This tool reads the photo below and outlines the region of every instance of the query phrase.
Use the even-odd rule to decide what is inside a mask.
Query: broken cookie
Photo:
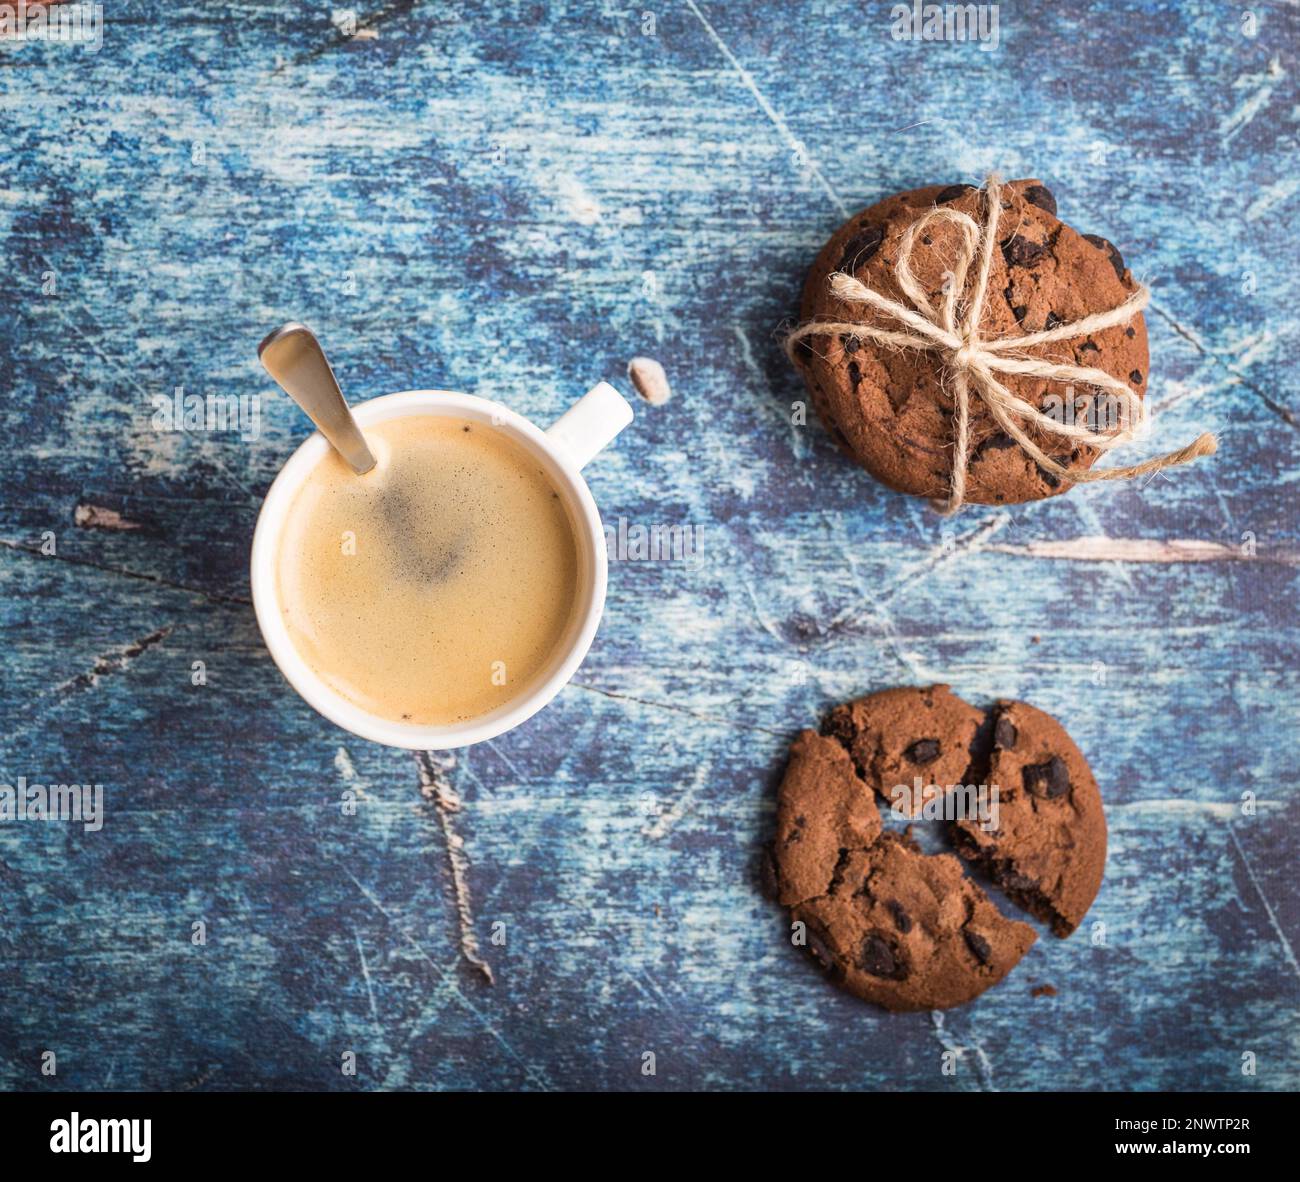
[[[1001,701],[988,711],[978,711],[942,685],[887,690],[832,709],[819,734],[807,729],[796,738],[779,792],[776,835],[765,870],[771,894],[789,909],[796,937],[838,985],[890,1010],[944,1008],[969,1001],[1006,976],[1037,937],[1031,925],[1005,917],[952,854],[927,855],[906,835],[885,831],[875,796],[891,802],[900,816],[916,816],[920,799],[942,801],[956,851],[1019,906],[1047,922],[1056,936],[1068,936],[1077,926],[1100,888],[1107,833],[1098,789],[1084,758],[1057,721],[1025,703]],[[904,791],[925,786],[928,796]]]

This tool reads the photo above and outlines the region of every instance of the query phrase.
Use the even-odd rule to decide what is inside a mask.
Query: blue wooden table
[[[104,824],[0,823],[0,1086],[14,1088],[1277,1089],[1300,1087],[1300,887],[1297,883],[1297,477],[1298,10],[1289,4],[1123,3],[1000,6],[997,44],[896,41],[888,5],[675,2],[655,5],[367,3],[356,11],[275,1],[234,6],[139,2],[108,6],[100,51],[78,44],[0,44],[0,227],[6,320],[0,339],[3,782],[102,783]],[[247,554],[261,495],[310,426],[258,368],[254,347],[270,326],[293,317],[319,331],[352,398],[434,386],[492,395],[542,423],[638,353],[662,360],[676,392],[638,420],[588,474],[607,521],[699,528],[695,560],[614,563],[604,626],[574,685],[518,732],[454,755],[413,757],[337,731],[291,694],[262,646],[248,597]],[[931,182],[976,181],[990,168],[1047,182],[1071,225],[1110,238],[1153,289],[1151,390],[1158,435],[1130,458],[1217,431],[1220,455],[1146,484],[1083,487],[1058,500],[946,517],[881,488],[790,412],[805,393],[776,343],[814,252],[846,215],[891,192]],[[757,867],[788,739],[831,703],[890,685],[946,681],[974,701],[1020,696],[1062,717],[1097,771],[1111,824],[1108,874],[1088,921],[1068,942],[1044,935],[1003,986],[948,1014],[887,1015],[832,989],[789,943],[785,916],[759,893]],[[261,397],[257,430],[164,430],[154,400],[183,393]]]

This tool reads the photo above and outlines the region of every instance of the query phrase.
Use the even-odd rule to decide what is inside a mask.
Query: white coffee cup
[[[607,550],[600,514],[580,470],[634,419],[631,406],[610,384],[600,382],[545,431],[504,405],[476,396],[437,390],[406,391],[379,397],[352,407],[353,415],[363,432],[368,425],[411,416],[449,416],[491,426],[534,454],[569,510],[578,554],[578,601],[550,664],[527,690],[489,712],[458,725],[420,726],[385,718],[362,709],[326,684],[299,654],[289,634],[279,596],[277,565],[283,528],[297,492],[331,446],[318,431],[304,441],[278,474],[265,498],[254,533],[251,561],[251,588],[256,616],[268,649],[289,683],[319,713],[352,733],[385,745],[413,749],[451,749],[490,739],[522,723],[550,702],[571,678],[588,652],[601,618],[607,587]]]

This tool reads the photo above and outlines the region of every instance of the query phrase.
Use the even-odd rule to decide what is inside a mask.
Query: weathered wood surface
[[[895,43],[887,5],[378,5],[360,10],[359,35],[345,41],[323,5],[113,4],[98,55],[67,45],[0,46],[0,223],[7,318],[0,345],[6,459],[0,505],[4,667],[1,781],[103,782],[108,812],[102,832],[26,822],[0,826],[0,1084],[9,1088],[1283,1088],[1299,1086],[1297,838],[1297,327],[1296,7],[1260,3],[1253,37],[1236,5],[1116,3],[1001,6],[999,46]],[[268,327],[293,316],[318,328],[352,397],[430,385],[488,393],[542,422],[638,352],[663,360],[677,393],[638,421],[589,474],[606,519],[703,527],[697,562],[614,564],[606,620],[577,682],[528,726],[458,756],[448,775],[459,812],[422,798],[417,761],[338,732],[290,694],[262,646],[248,600],[247,553],[260,497],[308,425],[258,370],[253,349]],[[1048,182],[1069,222],[1111,238],[1154,287],[1152,387],[1162,439],[1219,432],[1220,456],[1145,486],[1084,488],[1059,501],[945,518],[879,487],[788,414],[803,392],[774,344],[813,252],[848,211],[907,186],[978,178],[989,166]],[[1093,913],[1106,946],[1044,936],[1003,986],[949,1015],[883,1015],[822,984],[755,882],[786,742],[830,702],[887,685],[943,679],[974,699],[1021,696],[1064,718],[1103,783],[1112,834],[1107,876]],[[155,433],[150,395],[174,389],[263,396],[261,435]],[[462,956],[450,854],[461,843],[471,922],[494,986]],[[114,510],[139,529],[107,528],[82,505]],[[57,1052],[58,1077],[39,1074],[43,1051]]]

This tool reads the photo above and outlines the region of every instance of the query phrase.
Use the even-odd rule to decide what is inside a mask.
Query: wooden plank
[[[1237,11],[1206,3],[1000,8],[1000,46],[893,42],[886,7],[824,4],[800,11],[694,2],[651,12],[506,6],[377,4],[359,11],[355,37],[295,5],[130,4],[107,15],[102,48],[0,44],[0,232],[7,331],[0,334],[0,422],[12,451],[0,485],[0,625],[5,648],[0,778],[104,784],[105,826],[0,824],[0,989],[0,1086],[8,1088],[1297,1088],[1297,674],[1296,353],[1295,8],[1259,5],[1253,36]],[[574,686],[519,731],[457,756],[446,777],[461,807],[446,813],[420,795],[416,761],[339,732],[291,695],[262,646],[248,601],[247,550],[261,495],[309,426],[258,370],[253,350],[268,327],[293,316],[318,329],[352,398],[429,385],[491,394],[542,423],[638,353],[661,359],[675,388],[589,470],[607,521],[699,526],[703,550],[693,562],[614,563],[605,625]],[[804,393],[776,343],[813,253],[846,212],[917,183],[979,179],[990,166],[1048,182],[1072,225],[1110,237],[1154,288],[1152,390],[1161,442],[1218,432],[1220,456],[1144,486],[1086,488],[1058,501],[944,517],[878,486],[789,413]],[[1108,876],[1086,926],[1065,943],[1045,935],[1004,985],[956,1013],[886,1016],[828,988],[794,950],[755,877],[787,741],[832,702],[890,684],[943,679],[976,701],[1020,695],[1063,718],[1098,772],[1112,824]],[[257,434],[156,432],[152,400],[175,391],[261,397]],[[471,927],[496,985],[465,960],[449,846],[467,857]],[[45,1049],[59,1053],[57,1078],[39,1075]]]

